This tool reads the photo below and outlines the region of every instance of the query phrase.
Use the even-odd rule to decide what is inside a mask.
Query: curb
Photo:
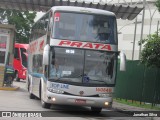
[[[14,86],[10,86],[12,87],[0,87],[0,90],[13,91],[19,90],[20,87]]]

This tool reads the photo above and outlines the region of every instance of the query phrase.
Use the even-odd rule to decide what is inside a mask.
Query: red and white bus
[[[32,29],[30,43],[29,41],[28,60],[28,65],[27,84],[31,99],[35,98],[35,96],[41,98],[42,107],[46,108],[50,108],[51,104],[61,104],[70,105],[87,106],[91,107],[91,111],[101,112],[102,108],[108,108],[112,106],[114,89],[116,81],[116,75],[119,51],[118,50],[118,37],[117,30],[116,17],[114,13],[107,11],[89,8],[78,7],[64,6],[55,6],[50,9],[44,16],[35,23]],[[120,56],[121,60],[120,69],[125,71],[125,56],[123,52]],[[57,65],[59,66],[57,69]]]
[[[16,81],[20,81],[20,79],[21,79],[25,80],[26,78],[27,63],[27,57],[28,59],[27,50],[29,46],[28,44],[15,43],[15,47],[14,56],[13,66],[15,71],[15,77]]]

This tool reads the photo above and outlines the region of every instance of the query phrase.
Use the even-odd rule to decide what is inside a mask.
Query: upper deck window
[[[107,43],[111,44],[115,44],[117,43],[116,28],[116,18],[113,16],[102,15],[90,14],[71,13],[63,12],[56,12],[54,15],[54,26],[53,31],[52,38],[59,39],[76,40],[80,41],[97,42]]]

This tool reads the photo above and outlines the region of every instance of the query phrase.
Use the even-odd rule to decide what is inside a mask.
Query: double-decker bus
[[[16,81],[20,81],[20,79],[25,80],[26,78],[27,63],[27,55],[28,57],[27,50],[29,45],[28,44],[16,43],[15,42],[14,49],[15,49],[14,52],[14,56],[13,65],[15,72],[15,77]]]
[[[46,108],[50,108],[51,104],[67,105],[90,106],[92,111],[101,112],[102,108],[110,108],[112,105],[113,98],[112,98],[116,81],[116,72],[118,60],[118,45],[116,17],[112,12],[101,10],[96,9],[79,7],[63,6],[55,6],[50,9],[47,13],[34,24],[31,35],[29,51],[28,75],[27,79],[27,84],[31,99],[38,97],[41,99],[42,107]],[[121,62],[120,69],[123,70],[125,69],[125,56],[122,52],[120,59]]]

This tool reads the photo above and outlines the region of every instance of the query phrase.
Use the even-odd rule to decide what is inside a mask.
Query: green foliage
[[[156,2],[156,6],[157,6],[159,13],[160,11],[160,0],[157,0]]]
[[[147,42],[146,43],[144,46],[144,49],[142,50],[141,57],[141,63],[145,64],[147,67],[156,67],[160,68],[160,36],[157,31],[156,33],[147,37],[147,39],[143,40]]]
[[[22,12],[23,11],[13,10],[6,10],[0,9],[0,14],[1,18],[0,16],[1,21],[7,20],[7,23],[10,24],[15,25],[16,29],[16,41],[19,43],[28,43],[29,39],[30,33],[31,28],[34,22],[34,19],[36,15],[36,12],[32,12],[32,13],[28,11]]]

